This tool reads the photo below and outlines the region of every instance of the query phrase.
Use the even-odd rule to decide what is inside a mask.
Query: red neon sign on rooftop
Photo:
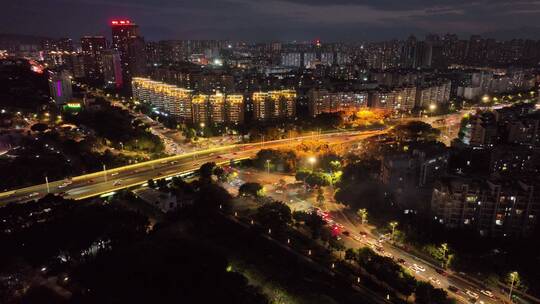
[[[131,24],[131,21],[129,20],[115,20],[111,21],[111,24],[114,25],[127,25]]]

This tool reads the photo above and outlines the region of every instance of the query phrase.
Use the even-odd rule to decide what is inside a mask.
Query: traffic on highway
[[[77,200],[104,195],[123,189],[142,185],[150,179],[167,178],[188,173],[197,169],[206,162],[215,162],[220,164],[247,158],[255,154],[261,149],[282,147],[296,144],[300,141],[307,139],[325,139],[329,145],[341,144],[361,140],[371,136],[382,134],[387,130],[378,131],[340,132],[319,135],[315,138],[313,135],[265,142],[227,146],[173,156],[122,167],[110,169],[106,168],[102,171],[75,177],[69,177],[62,180],[49,182],[21,189],[13,190],[0,193],[0,206],[13,202],[20,203],[38,199],[49,193],[61,195],[67,198]]]

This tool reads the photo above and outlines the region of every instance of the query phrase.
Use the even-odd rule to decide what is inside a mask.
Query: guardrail
[[[139,186],[143,185],[149,181],[147,180],[140,181],[124,185],[118,185],[117,187],[103,191],[102,191],[81,196],[76,197],[72,198],[76,200],[81,200],[89,198],[103,195],[121,190]],[[167,179],[167,178],[178,177],[184,174],[192,173],[198,170],[200,168],[192,168],[190,169],[165,175],[159,176],[152,178],[154,180]],[[231,161],[223,161],[215,163],[218,165],[226,164]],[[250,157],[242,157],[244,158],[239,158],[234,161],[244,160]]]
[[[233,152],[246,147],[257,149],[261,149],[267,146],[278,146],[282,143],[292,142],[297,140],[336,136],[337,135],[345,136],[368,135],[374,135],[384,130],[360,131],[351,131],[347,130],[322,134],[315,134],[297,137],[276,140],[266,142],[250,143],[231,145],[209,149],[201,151],[196,151],[180,155],[176,155],[125,166],[113,168],[73,177],[71,181],[80,181],[100,177],[107,174],[138,168],[150,166],[167,162],[176,161],[200,155],[209,155],[216,152],[221,152],[228,151]],[[16,189],[0,193],[0,199],[9,197],[20,192],[33,192],[40,191],[47,184],[39,184],[23,188]],[[119,186],[102,192],[90,194],[74,198],[78,200],[86,198],[93,197],[143,184],[147,181],[141,181],[132,184]],[[175,173],[164,176],[154,177],[154,179],[160,179],[178,175],[188,172],[192,172],[198,168]],[[66,179],[49,181],[49,187],[53,187]],[[228,161],[220,162],[220,164],[225,163]]]
[[[239,149],[244,147],[261,145],[262,146],[269,144],[277,144],[295,140],[308,139],[318,137],[327,137],[335,135],[353,135],[361,133],[379,132],[377,131],[340,131],[336,132],[313,135],[307,135],[298,137],[282,139],[272,141],[240,144],[229,145],[200,151],[195,151],[179,155],[175,155],[157,159],[119,167],[109,169],[105,169],[106,173],[113,173],[131,169],[139,168],[172,161],[179,160],[190,157],[223,151]],[[0,198],[12,195],[18,192],[22,192],[31,191],[37,187],[41,187],[45,184],[39,184],[17,189],[13,189],[5,192],[0,192]],[[71,180],[78,181],[99,177],[103,175],[104,171],[100,170],[95,172],[72,177]],[[65,177],[64,179],[48,181],[50,185],[66,179]]]

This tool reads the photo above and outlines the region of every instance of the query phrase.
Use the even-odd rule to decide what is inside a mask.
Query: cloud
[[[465,34],[487,32],[493,34],[499,31],[509,32],[516,28],[529,27],[529,35],[534,35],[534,28],[540,27],[540,0],[323,0],[45,0],[18,0],[6,2],[0,11],[0,28],[5,32],[56,36],[70,36],[74,38],[88,34],[109,34],[108,21],[116,17],[130,18],[140,25],[142,33],[149,39],[241,39],[257,41],[275,39],[311,39],[318,37],[324,40],[378,40],[404,37],[407,30],[413,33],[438,32],[456,32]]]

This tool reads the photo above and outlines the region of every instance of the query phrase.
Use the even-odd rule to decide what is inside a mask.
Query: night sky
[[[536,0],[303,0],[4,0],[0,12],[0,33],[30,34],[57,37],[65,36],[75,38],[88,34],[110,35],[107,22],[116,17],[130,18],[141,26],[142,33],[148,40],[167,39],[222,39],[264,41],[275,39],[286,40],[310,40],[316,38],[328,41],[382,40],[392,38],[403,38],[412,33],[422,35],[428,32],[446,33],[451,32],[460,34],[464,37],[472,33],[484,34],[496,38],[540,38],[540,1]]]

